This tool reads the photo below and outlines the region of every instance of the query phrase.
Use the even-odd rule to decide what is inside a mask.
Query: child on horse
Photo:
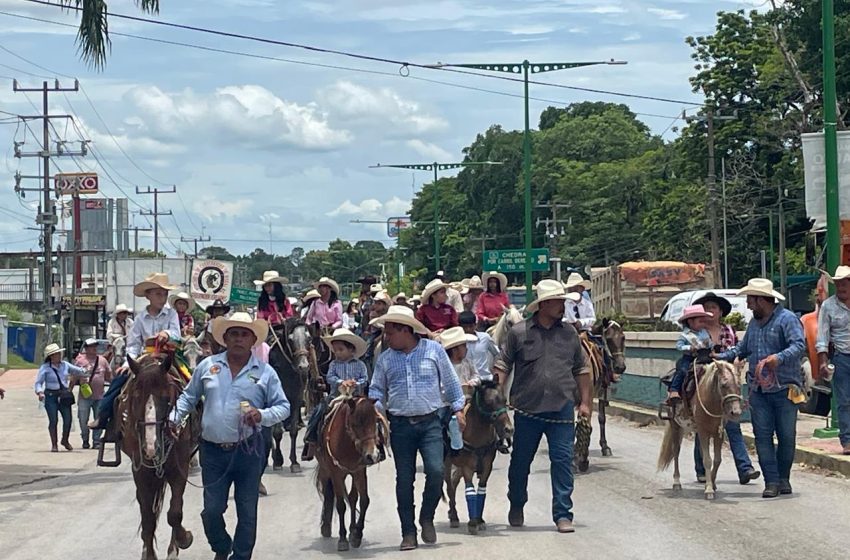
[[[191,311],[195,304],[194,300],[185,292],[179,292],[169,297],[169,305],[177,312],[178,322],[180,326],[181,336],[189,337],[194,336],[195,329],[194,320]]]
[[[701,350],[709,350],[712,344],[711,337],[705,325],[705,320],[712,317],[711,313],[706,312],[701,304],[686,306],[679,321],[682,326],[682,331],[679,336],[676,346],[678,351],[682,352],[682,357],[676,362],[676,371],[671,382],[668,394],[668,405],[674,405],[681,400],[681,393],[688,372],[693,366],[697,353]]]

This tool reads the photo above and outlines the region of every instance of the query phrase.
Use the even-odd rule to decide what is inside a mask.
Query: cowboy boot
[[[57,427],[49,427],[49,433],[51,441],[51,452],[58,452],[58,444]]]

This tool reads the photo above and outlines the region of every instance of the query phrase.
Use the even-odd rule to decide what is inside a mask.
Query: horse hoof
[[[283,465],[274,464],[273,467],[273,471],[280,471],[283,469]]]
[[[578,468],[580,472],[587,472],[589,468],[589,460],[585,459],[578,462]]]
[[[185,531],[185,535],[183,540],[177,543],[178,547],[183,550],[188,549],[193,543],[193,535],[191,531]]]
[[[339,552],[348,551],[350,548],[349,542],[346,540],[340,539],[338,542],[337,549]]]
[[[714,500],[715,498],[715,493],[713,492],[706,492],[705,495],[705,499],[708,500]]]
[[[359,534],[352,534],[350,538],[350,541],[351,547],[355,548],[355,549],[360,547],[362,542],[362,534],[357,533]]]
[[[611,448],[605,447],[606,448],[602,448],[601,452],[603,457],[611,457],[613,454]]]
[[[679,483],[674,483],[672,489],[675,491],[681,491],[682,489],[682,485]]]
[[[297,474],[302,472],[302,467],[298,464],[292,464],[290,467],[290,472],[294,474]]]
[[[326,538],[330,538],[332,536],[331,533],[331,529],[330,525],[322,525],[321,528],[321,533],[322,537]]]
[[[479,529],[478,522],[474,520],[468,522],[468,533],[471,535],[477,535],[479,531]]]
[[[460,524],[459,519],[450,519],[450,527],[453,528],[459,528]]]

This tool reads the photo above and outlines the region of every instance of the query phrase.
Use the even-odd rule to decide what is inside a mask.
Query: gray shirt
[[[568,402],[573,402],[577,385],[575,376],[589,374],[577,332],[571,325],[558,322],[547,329],[538,324],[536,314],[530,318],[513,326],[509,332],[499,357],[493,367],[508,372],[515,368],[511,396],[511,404],[522,411],[532,413],[555,412],[564,408]]]
[[[850,354],[850,308],[840,301],[834,294],[823,302],[818,315],[818,334],[816,344],[816,349],[819,353],[828,351],[829,342],[832,343],[836,352],[844,354]]]

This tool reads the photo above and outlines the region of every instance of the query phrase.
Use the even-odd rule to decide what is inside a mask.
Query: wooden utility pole
[[[198,242],[210,242],[211,240],[210,236],[203,236],[194,238],[190,238],[181,236],[181,242],[192,242],[194,245],[194,258],[197,259],[198,257]]]

